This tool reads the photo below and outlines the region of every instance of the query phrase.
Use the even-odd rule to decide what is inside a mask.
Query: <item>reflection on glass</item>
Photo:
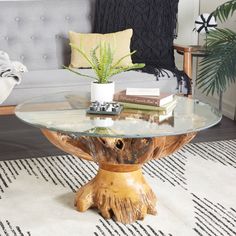
[[[85,98],[72,93],[59,93],[44,97],[36,98],[17,107],[16,110],[16,115],[21,119],[28,123],[38,127],[62,132],[71,133],[79,136],[82,135],[99,136],[105,132],[102,128],[109,130],[105,135],[111,137],[151,137],[167,135],[174,135],[203,130],[218,123],[221,118],[221,114],[214,108],[207,104],[183,97],[177,97],[177,104],[173,111],[167,114],[156,111],[149,111],[129,109],[124,109],[119,116],[93,115],[85,114],[90,102]]]
[[[113,126],[114,122],[112,118],[110,117],[104,117],[106,116],[100,117],[94,116],[90,116],[91,121],[94,126],[97,127],[109,127]]]

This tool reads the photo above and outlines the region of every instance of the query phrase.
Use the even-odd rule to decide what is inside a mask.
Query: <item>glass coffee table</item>
[[[154,159],[166,157],[179,149],[193,138],[198,131],[206,129],[218,123],[221,119],[221,114],[215,109],[209,105],[184,97],[177,97],[177,104],[173,112],[167,115],[152,111],[147,111],[124,109],[119,116],[97,115],[87,115],[86,111],[89,105],[88,100],[73,93],[59,93],[48,96],[35,98],[18,106],[15,112],[18,118],[29,124],[40,128],[43,134],[57,147],[68,153],[87,160],[96,162],[99,166],[98,174],[89,182],[78,190],[75,201],[75,205],[78,210],[82,212],[86,211],[89,207],[96,207],[101,213],[103,217],[108,218],[114,217],[117,221],[124,223],[130,223],[144,218],[146,214],[156,214],[156,196],[144,178],[141,168],[144,163]]]

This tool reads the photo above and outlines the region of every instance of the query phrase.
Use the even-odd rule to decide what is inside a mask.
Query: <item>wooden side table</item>
[[[175,44],[174,47],[178,53],[182,54],[183,56],[183,69],[186,74],[191,78],[192,78],[192,70],[193,56],[202,57],[206,55],[206,48],[203,46],[198,45],[194,45],[184,46]]]
[[[204,46],[198,45],[191,45],[187,46],[177,45],[175,43],[174,47],[177,52],[182,55],[183,55],[183,70],[188,76],[191,80],[191,93],[190,97],[194,96],[194,81],[192,80],[193,74],[192,69],[193,59],[194,55],[196,57],[204,57],[206,54],[206,49]]]

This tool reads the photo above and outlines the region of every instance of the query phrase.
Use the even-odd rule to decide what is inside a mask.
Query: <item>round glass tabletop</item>
[[[52,94],[46,97],[41,97],[35,98],[16,107],[15,113],[17,117],[29,124],[34,126],[77,136],[125,137],[130,138],[153,137],[175,135],[199,131],[210,127],[216,124],[221,120],[222,116],[216,109],[209,105],[189,98],[176,96],[177,104],[173,111],[166,113],[155,111],[150,111],[129,109],[125,109],[118,115],[113,116],[109,115],[90,115],[86,113],[89,103],[88,99],[78,96],[75,92],[67,93]]]

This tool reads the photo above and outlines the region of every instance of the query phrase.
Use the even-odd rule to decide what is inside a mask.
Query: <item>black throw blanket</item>
[[[94,28],[94,33],[109,33],[124,30],[130,28],[132,28],[134,32],[131,43],[131,50],[138,50],[132,57],[132,61],[135,63],[145,63],[146,67],[142,70],[145,72],[154,74],[158,77],[165,73],[163,69],[166,69],[170,71],[177,77],[178,81],[186,81],[187,88],[190,88],[189,80],[186,74],[176,68],[174,58],[173,42],[174,38],[177,19],[178,5],[179,0],[96,0]]]

